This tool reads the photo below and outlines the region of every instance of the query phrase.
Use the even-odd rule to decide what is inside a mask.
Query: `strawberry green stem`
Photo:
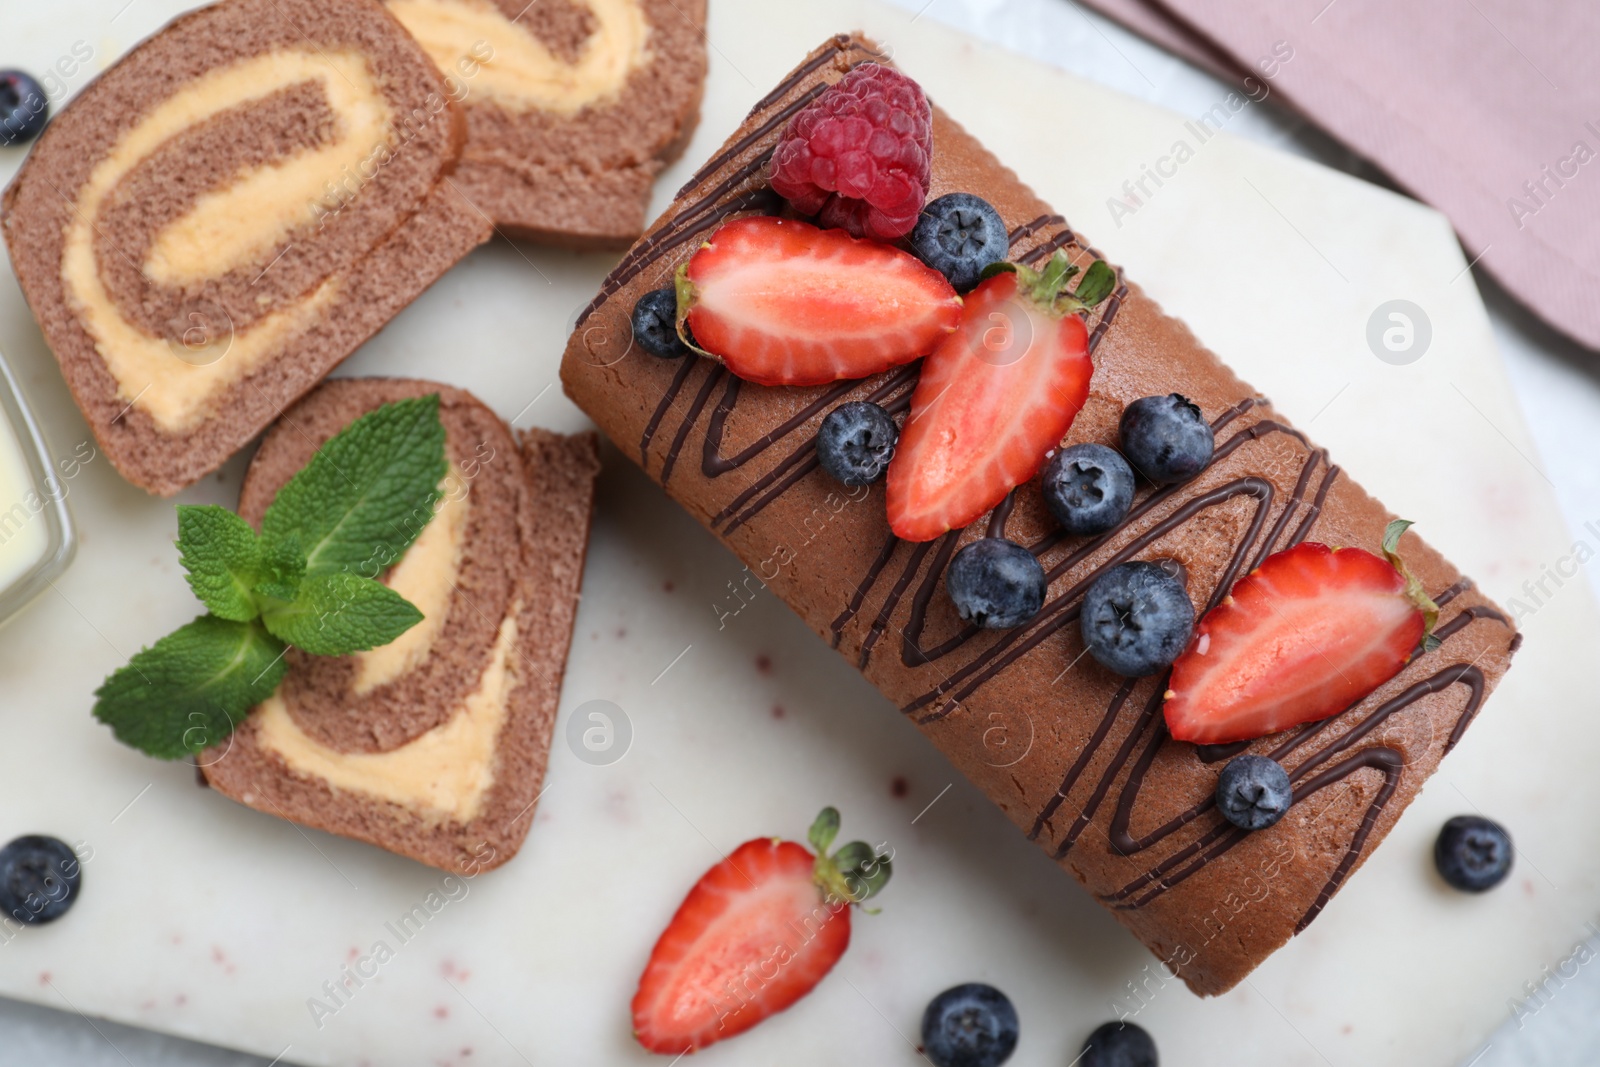
[[[1058,318],[1068,314],[1086,313],[1105,300],[1116,287],[1116,271],[1102,260],[1096,259],[1082,275],[1076,292],[1069,291],[1068,284],[1081,270],[1062,252],[1058,250],[1040,271],[1023,264],[1006,262],[993,264],[983,272],[985,279],[1002,272],[1016,273],[1018,281],[1018,288],[1046,312]]]
[[[678,267],[674,275],[674,290],[676,298],[675,329],[680,340],[686,347],[701,355],[712,358],[717,358],[695,342],[687,327],[687,318],[690,310],[697,301],[697,294],[694,284],[687,276],[688,264],[684,263]]]
[[[1434,633],[1440,611],[1439,606],[1427,593],[1420,580],[1412,573],[1398,553],[1398,544],[1403,533],[1414,523],[1409,520],[1397,519],[1390,522],[1386,528],[1382,544],[1384,555],[1401,575],[1406,583],[1405,594],[1424,615],[1424,629],[1421,645],[1422,651],[1430,651],[1438,646],[1439,642]]]
[[[861,841],[849,842],[830,855],[827,850],[837,834],[840,824],[840,813],[830,805],[820,812],[809,831],[808,839],[817,853],[814,868],[814,881],[822,891],[826,900],[860,905],[880,891],[887,883],[891,874],[891,862],[888,856],[881,856],[869,845]]]

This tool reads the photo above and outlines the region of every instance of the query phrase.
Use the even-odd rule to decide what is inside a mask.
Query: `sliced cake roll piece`
[[[626,248],[643,230],[654,178],[681,153],[697,121],[706,70],[705,0],[386,0],[389,8],[433,56],[465,110],[469,134],[457,185],[508,235],[578,248]]]
[[[1080,321],[1070,303],[1046,333],[1032,331],[1038,311],[974,319],[997,355],[951,367],[950,348],[862,379],[817,386],[762,386],[734,375],[738,366],[770,356],[755,325],[777,331],[784,312],[820,333],[838,321],[768,296],[771,264],[789,256],[801,278],[822,241],[770,187],[770,161],[789,120],[860,66],[889,61],[871,42],[844,35],[825,44],[763,100],[607,279],[569,340],[561,373],[566,390],[606,433],[873,683],[1032,838],[1198,993],[1222,993],[1317,917],[1383,838],[1480,711],[1521,641],[1512,621],[1440,554],[1408,532],[1399,550],[1440,613],[1432,642],[1400,650],[1400,671],[1319,722],[1296,718],[1201,745],[1174,739],[1168,671],[1121,677],[1086,648],[1081,615],[1096,581],[1132,559],[1203,615],[1240,590],[1240,579],[1295,546],[1342,545],[1379,567],[1391,513],[1134,283],[1114,276]],[[1000,382],[989,394],[1019,412],[1063,396],[1082,406],[1061,444],[1130,448],[1118,425],[1136,400],[1182,394],[1209,427],[1215,450],[1159,485],[1141,479],[1111,524],[1072,534],[1050,512],[1038,476],[1017,475],[975,518],[897,537],[891,525],[896,483],[851,486],[835,479],[841,435],[856,433],[856,459],[872,455],[859,407],[841,412],[819,446],[819,428],[841,407],[868,400],[901,426],[893,463],[913,463],[912,486],[938,485],[939,455],[914,437],[920,380],[947,387],[920,410],[945,432],[940,411],[975,412],[984,394],[949,383]],[[1058,251],[1084,271],[1078,290],[1107,274],[1090,242],[936,106],[932,110],[930,199],[973,193],[991,205],[1006,258],[1039,274],[1001,274],[965,297],[980,313],[1018,277],[1038,286]],[[1242,751],[1278,760],[1292,781],[1292,802],[1275,826],[1250,832],[1223,818],[1215,801],[1221,768]],[[712,348],[718,311],[746,330],[736,359],[699,358],[633,322],[663,322],[657,297],[632,316],[645,295],[669,286],[693,256],[703,265],[686,273],[691,333]],[[1015,415],[991,438],[951,435],[988,467],[946,460],[951,469],[997,470],[1030,421]],[[1079,397],[1032,368],[1063,366],[1067,326],[1094,367]],[[1005,569],[959,572],[960,551],[983,538],[1010,540]],[[958,609],[950,587],[992,598],[1005,628],[982,628]],[[711,296],[717,271],[749,282],[750,305]],[[1161,620],[1155,609],[1118,594],[1111,613]],[[771,255],[744,259],[745,275],[726,265],[762,238]],[[760,213],[783,221],[749,220],[719,239],[719,225]],[[859,307],[888,286],[860,280]],[[1032,339],[1020,358],[1008,337]],[[1020,396],[1009,383],[1043,383]]]
[[[218,466],[493,231],[450,182],[465,135],[464,119],[432,61],[377,0],[225,0],[177,19],[123,57],[52,122],[3,198],[3,231],[18,279],[78,403],[106,454],[127,479],[155,493],[171,494]]]
[[[307,656],[291,648],[289,672],[275,694],[249,715],[228,740],[201,754],[198,762],[211,786],[258,811],[374,844],[438,868],[468,874],[499,865],[515,855],[528,831],[543,779],[584,564],[598,459],[595,435],[562,436],[535,429],[516,438],[494,413],[468,393],[430,382],[395,379],[334,379],[291,408],[264,440],[242,485],[239,513],[256,525],[278,491],[329,438],[367,411],[402,398],[439,393],[449,466],[441,501],[415,541],[381,579],[419,608],[425,619],[388,646],[337,658]]]

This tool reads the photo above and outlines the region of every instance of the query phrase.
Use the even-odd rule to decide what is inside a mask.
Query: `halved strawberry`
[[[1251,739],[1342,712],[1397,674],[1418,648],[1429,644],[1439,610],[1397,555],[1398,538],[1411,523],[1397,519],[1385,529],[1384,557],[1359,549],[1304,543],[1272,555],[1235,585],[1230,596],[1200,620],[1187,649],[1174,664],[1163,710],[1172,737],[1204,745]]]
[[[900,249],[790,220],[755,215],[724,224],[679,271],[677,283],[680,330],[684,321],[700,349],[719,358],[741,379],[765,385],[813,385],[869,376],[928,354],[960,321],[962,301],[942,274]]]
[[[1090,267],[1074,297],[1063,286],[1078,270],[1059,252],[1042,272],[1007,265],[968,294],[960,326],[924,362],[908,418],[889,469],[887,488],[888,516],[895,535],[910,541],[927,541],[972,522],[1037,472],[1051,450],[1058,447],[1087,398],[1092,370],[1086,327],[1079,314],[1106,298],[1115,283],[1115,273],[1100,260]]]
[[[632,1002],[633,1027],[638,1043],[651,1052],[677,1054],[697,1050],[748,1029],[803,997],[828,973],[849,945],[852,907],[878,892],[890,877],[890,861],[863,842],[851,842],[829,857],[826,852],[839,828],[839,813],[830,806],[817,817],[808,836],[816,854],[796,843],[767,837],[746,842],[698,880],[655,945]]]

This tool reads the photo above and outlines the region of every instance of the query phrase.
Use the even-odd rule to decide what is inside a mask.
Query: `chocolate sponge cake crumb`
[[[376,0],[226,0],[182,16],[118,60],[51,123],[0,202],[0,222],[19,283],[101,448],[128,481],[168,496],[220,465],[462,257],[492,234],[491,224],[451,183],[466,134],[464,117],[430,58]]]
[[[868,679],[1037,843],[1199,994],[1223,993],[1314,919],[1378,844],[1469,725],[1510,663],[1519,637],[1510,619],[1412,531],[1401,552],[1441,609],[1438,648],[1415,655],[1397,676],[1341,715],[1239,745],[1197,746],[1170,739],[1161,714],[1166,678],[1121,679],[1086,655],[1077,615],[1094,578],[1127,558],[1168,563],[1201,613],[1270,553],[1307,540],[1377,552],[1391,514],[1135,284],[1124,280],[1085,323],[1095,367],[1087,400],[1064,442],[1117,446],[1120,414],[1137,398],[1180,393],[1197,404],[1216,435],[1212,461],[1188,483],[1140,488],[1120,525],[1096,537],[1068,537],[1049,515],[1036,478],[968,527],[920,544],[896,540],[888,526],[882,484],[848,491],[817,468],[816,431],[830,410],[867,399],[902,417],[918,377],[915,363],[863,380],[816,387],[764,387],[739,380],[715,359],[658,360],[631,344],[630,311],[642,294],[665,285],[723,219],[788,211],[767,185],[767,163],[789,115],[861,63],[888,61],[872,42],[844,35],[824,44],[762,101],[609,276],[569,341],[561,371],[566,390],[606,433]],[[938,107],[933,108],[932,198],[963,191],[988,199],[1007,225],[1011,259],[1037,267],[1061,249],[1082,269],[1099,256],[1087,241]],[[962,621],[943,584],[956,550],[984,536],[1002,536],[1032,550],[1049,580],[1044,608],[1020,628],[983,631]],[[1289,770],[1295,800],[1276,826],[1247,834],[1215,811],[1216,778],[1229,757],[1243,751],[1274,757]]]
[[[396,379],[333,379],[286,412],[262,443],[241,489],[240,514],[256,526],[281,485],[306,464],[320,445],[366,411],[401,398],[438,393],[452,472],[445,491],[467,501],[460,554],[443,619],[424,658],[377,688],[359,688],[360,656],[312,657],[291,649],[289,671],[277,694],[297,730],[329,759],[380,757],[439,740],[493,669],[496,641],[508,619],[515,620],[515,645],[505,662],[512,678],[505,718],[493,740],[486,787],[474,816],[466,820],[330,781],[295,765],[263,738],[260,707],[224,742],[202,754],[199,762],[208,782],[222,793],[264,812],[371,843],[439,868],[469,875],[501,864],[515,855],[527,833],[542,784],[585,557],[598,455],[594,434],[567,437],[533,429],[516,438],[491,410],[463,391],[429,382]]]
[[[463,100],[468,136],[456,184],[508,236],[581,249],[626,248],[642,232],[655,178],[681,154],[697,122],[706,71],[706,0],[539,0],[389,0],[391,10],[417,34]],[[504,74],[516,61],[519,35],[531,38],[567,70],[557,73],[575,82],[580,65],[595,59],[597,50],[635,45],[637,52],[617,84],[601,82],[598,94],[574,109],[515,99],[496,89],[487,73]],[[476,40],[439,38],[425,21],[433,12],[465,9],[474,12],[490,35]]]

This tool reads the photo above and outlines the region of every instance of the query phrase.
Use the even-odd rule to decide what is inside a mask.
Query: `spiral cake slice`
[[[386,0],[389,9],[417,38],[445,74],[454,96],[462,101],[469,133],[456,185],[508,235],[579,248],[626,248],[642,232],[655,177],[682,152],[696,123],[706,73],[705,0]]]
[[[413,545],[381,578],[423,611],[425,619],[388,646],[335,659],[289,651],[290,670],[274,695],[255,709],[228,740],[201,754],[199,761],[208,783],[228,796],[269,814],[368,842],[445,870],[468,874],[502,864],[516,853],[528,831],[542,783],[583,570],[598,457],[594,434],[567,437],[531,429],[518,442],[495,414],[468,393],[430,382],[395,379],[334,379],[291,408],[264,440],[242,485],[239,513],[256,525],[279,489],[327,439],[369,410],[402,398],[438,393],[450,467],[442,499]]]
[[[169,495],[215,468],[492,232],[489,222],[452,185],[465,125],[442,77],[424,52],[376,0],[225,0],[181,17],[131,51],[89,87],[52,123],[3,197],[3,231],[21,287],[98,441],[125,478],[153,492]]]
[[[634,340],[629,317],[640,296],[663,287],[725,220],[752,213],[793,214],[767,184],[768,165],[787,118],[862,63],[888,61],[870,41],[842,36],[826,43],[764,99],[608,278],[570,339],[562,367],[565,389],[602,429],[901,709],[951,760],[1197,993],[1222,993],[1313,920],[1376,846],[1479,711],[1521,640],[1509,619],[1439,554],[1408,532],[1400,551],[1440,611],[1434,646],[1411,657],[1400,673],[1342,713],[1249,742],[1201,747],[1172,740],[1161,713],[1167,675],[1121,678],[1087,654],[1079,625],[1086,590],[1115,565],[1134,559],[1178,583],[1201,615],[1272,553],[1310,541],[1380,552],[1391,514],[1134,284],[1118,278],[1084,323],[1093,370],[1084,402],[1063,443],[1118,445],[1120,416],[1137,399],[1180,393],[1198,407],[1216,442],[1208,463],[1188,481],[1137,488],[1127,514],[1110,530],[1072,537],[1050,516],[1036,476],[970,525],[915,542],[893,536],[881,485],[847,488],[818,468],[817,429],[841,405],[870,400],[898,419],[912,406],[919,364],[818,388],[763,387],[740,379],[714,359],[659,359]],[[1012,261],[1041,270],[1059,250],[1085,271],[1097,256],[1088,243],[956,123],[934,107],[930,199],[975,192],[1002,217]],[[981,629],[962,620],[948,590],[949,569],[959,549],[984,537],[1006,538],[1036,560],[1045,586],[1042,606],[1010,629]],[[1248,833],[1221,817],[1213,800],[1224,761],[1247,750],[1282,763],[1293,785],[1293,804],[1272,828]]]

